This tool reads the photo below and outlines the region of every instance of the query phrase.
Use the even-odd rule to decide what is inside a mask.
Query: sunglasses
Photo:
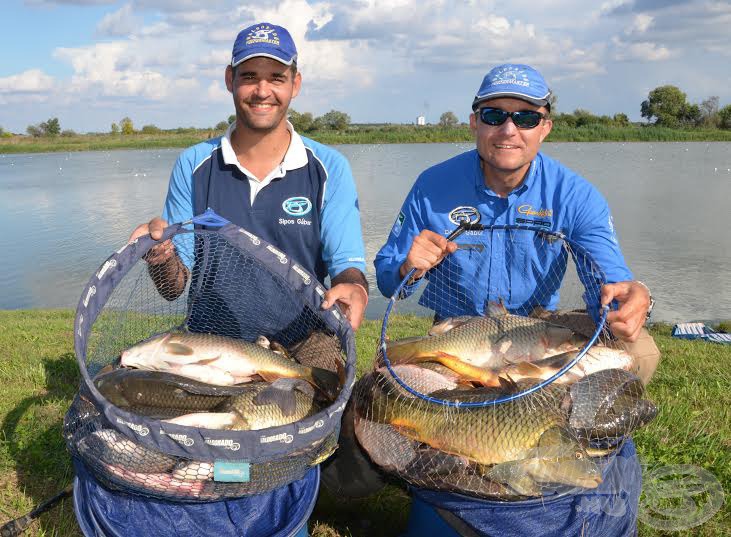
[[[531,110],[527,110],[510,112],[497,108],[486,107],[479,110],[478,114],[482,122],[488,125],[495,126],[501,125],[507,121],[509,116],[517,128],[524,129],[532,129],[539,125],[542,119],[545,118],[545,114]]]

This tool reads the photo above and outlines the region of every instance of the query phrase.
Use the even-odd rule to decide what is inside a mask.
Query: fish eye
[[[584,456],[582,452],[578,451],[577,450],[575,454],[576,458],[576,459],[580,460],[583,459]]]

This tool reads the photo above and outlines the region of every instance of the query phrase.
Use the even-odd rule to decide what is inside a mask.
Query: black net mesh
[[[151,249],[135,244],[137,251],[111,257],[93,278],[82,299],[77,316],[77,352],[83,375],[81,388],[65,418],[64,433],[69,450],[107,487],[152,497],[182,501],[210,501],[269,491],[303,477],[307,470],[325,460],[337,447],[340,412],[352,388],[345,379],[353,376],[355,356],[352,332],[336,310],[320,311],[318,300],[324,292],[315,279],[281,253],[243,230],[228,225],[227,232],[179,229],[172,238]],[[235,241],[238,233],[264,253],[249,252]],[[91,312],[96,294],[104,294],[103,285],[109,286],[95,316]],[[293,284],[292,275],[299,285],[314,289],[307,294]],[[211,450],[224,455],[214,457]]]
[[[626,437],[655,416],[655,405],[643,398],[644,387],[636,375],[637,361],[605,330],[599,292],[606,278],[587,253],[558,234],[506,226],[473,230],[455,239],[460,247],[418,281],[405,281],[385,315],[380,348],[372,370],[359,381],[354,389],[356,437],[374,462],[384,470],[421,488],[458,492],[479,497],[509,501],[598,487],[602,480],[602,469]]]

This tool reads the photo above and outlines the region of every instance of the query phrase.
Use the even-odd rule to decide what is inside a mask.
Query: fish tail
[[[337,374],[325,369],[315,367],[311,367],[311,378],[309,380],[313,385],[315,387],[319,389],[332,401],[336,399],[340,385]]]
[[[420,351],[420,346],[425,338],[420,337],[416,338],[410,338],[406,341],[399,341],[388,343],[386,349],[386,354],[392,364],[407,363],[412,363],[416,361],[423,361],[422,358],[432,354],[425,351]]]
[[[446,353],[435,353],[433,359],[454,371],[464,378],[469,380],[473,380],[481,383],[485,386],[498,387],[500,386],[499,376],[491,370],[471,365],[461,360],[457,357]]]

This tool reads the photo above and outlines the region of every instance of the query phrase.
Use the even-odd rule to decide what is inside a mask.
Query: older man
[[[611,282],[601,287],[601,304],[616,304],[606,319],[612,333],[624,343],[640,362],[640,375],[647,383],[656,366],[660,354],[644,327],[652,301],[648,287],[633,278],[622,256],[607,202],[589,182],[538,150],[551,131],[550,90],[540,73],[528,65],[506,64],[495,67],[485,77],[472,103],[470,122],[477,147],[425,170],[419,177],[407,197],[386,242],[374,260],[379,288],[385,296],[391,296],[402,279],[414,268],[412,280],[404,291],[408,293],[416,281],[458,249],[456,243],[446,239],[460,221],[468,217],[485,225],[529,224],[560,232],[586,249]],[[416,490],[409,535],[451,535],[445,519],[466,534],[474,530],[491,535],[581,535],[581,528],[603,535],[626,535],[634,532],[640,481],[638,465],[613,466],[623,479],[612,480],[605,476],[605,483],[617,482],[626,494],[626,516],[614,520],[580,513],[579,497],[570,497],[546,511],[539,502],[532,508],[523,501],[505,505],[467,501],[459,508],[453,495]],[[436,319],[456,315],[485,313],[485,304],[497,297],[508,297],[507,308],[525,315],[537,306],[550,306],[557,301],[557,288],[546,304],[537,302],[528,277],[491,281],[489,288],[473,281],[462,281],[475,271],[460,269],[475,261],[468,255],[450,257],[452,282],[422,296],[422,304],[434,310]],[[635,453],[630,440],[621,454],[626,458]],[[438,517],[432,507],[444,516]]]

